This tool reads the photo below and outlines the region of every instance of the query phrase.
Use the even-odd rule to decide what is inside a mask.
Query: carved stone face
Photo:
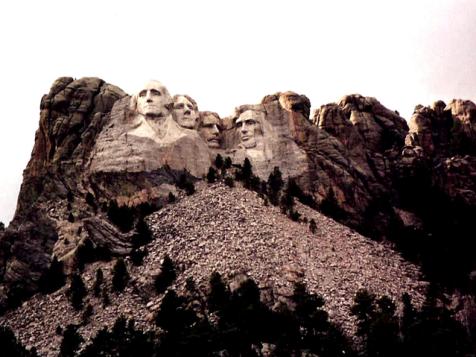
[[[245,148],[252,148],[256,146],[256,135],[259,128],[259,124],[257,116],[259,115],[251,110],[247,110],[241,114],[235,123],[236,130],[238,131],[241,143]]]
[[[213,114],[206,114],[202,117],[199,129],[199,134],[205,141],[210,148],[220,148],[220,119]]]
[[[180,95],[174,98],[174,111],[176,120],[178,124],[182,127],[190,129],[195,129],[197,125],[198,121],[199,115],[198,109],[195,104],[190,101],[186,96]]]
[[[167,90],[160,82],[156,81],[149,81],[145,86],[137,95],[137,112],[142,115],[152,117],[165,116],[168,111],[166,105],[170,103],[171,99],[169,94]]]

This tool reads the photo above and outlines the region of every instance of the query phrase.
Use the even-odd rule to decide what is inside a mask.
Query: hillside
[[[236,285],[247,276],[252,277],[259,285],[262,297],[271,306],[291,297],[294,282],[305,282],[310,291],[323,295],[331,319],[344,327],[345,332],[354,333],[355,326],[350,311],[354,294],[361,288],[365,288],[379,296],[388,295],[398,301],[404,292],[410,292],[416,305],[421,304],[426,283],[420,280],[418,268],[406,262],[394,251],[365,237],[321,214],[299,204],[298,211],[309,220],[314,219],[318,227],[315,234],[310,233],[307,223],[293,222],[276,207],[263,205],[264,201],[255,193],[240,187],[230,188],[220,184],[202,184],[197,192],[163,208],[147,218],[155,239],[147,245],[148,254],[142,266],[136,267],[127,259],[131,281],[123,294],[110,293],[111,305],[103,308],[101,298],[95,298],[91,292],[96,269],[100,267],[104,272],[106,282],[110,287],[112,262],[97,262],[87,266],[82,276],[90,291],[84,305],[92,304],[94,313],[88,324],[78,330],[83,336],[90,337],[104,325],[111,326],[119,315],[124,315],[135,320],[139,326],[154,330],[153,313],[157,309],[163,296],[154,293],[153,278],[160,270],[160,262],[167,253],[179,269],[178,278],[172,287],[183,293],[187,278],[192,277],[204,295],[208,289],[208,281],[212,272],[217,271],[229,282]],[[64,328],[71,323],[81,324],[82,313],[75,312],[65,294],[66,287],[50,295],[36,295],[21,307],[3,316],[0,323],[11,326],[25,345],[36,346],[42,355],[56,356],[61,338],[54,333],[58,325]]]

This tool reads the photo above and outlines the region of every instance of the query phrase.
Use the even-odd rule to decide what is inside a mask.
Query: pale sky
[[[292,90],[308,96],[314,109],[326,103],[338,101],[343,95],[354,93],[375,97],[384,105],[409,119],[416,104],[428,105],[439,98],[447,102],[453,98],[476,100],[476,0],[320,1],[301,0],[287,1],[274,0],[206,1],[101,1],[97,0],[67,1],[18,1],[0,2],[0,96],[2,104],[0,126],[0,220],[7,225],[13,215],[24,169],[30,157],[39,118],[39,106],[42,95],[48,92],[53,81],[60,76],[96,76],[120,87],[128,93],[133,93],[148,79],[162,80],[172,94],[190,94],[198,103],[200,109],[216,111],[223,116],[230,114],[235,106],[259,102],[263,96],[279,91]]]

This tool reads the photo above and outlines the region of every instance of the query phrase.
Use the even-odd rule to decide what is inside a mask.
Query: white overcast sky
[[[96,76],[120,87],[128,93],[133,93],[148,79],[158,79],[167,86],[172,94],[186,93],[196,99],[201,110],[212,110],[227,116],[236,105],[259,102],[264,95],[280,91],[291,90],[308,95],[314,108],[326,103],[338,101],[343,95],[353,93],[376,97],[388,108],[397,110],[408,120],[416,104],[428,105],[438,99],[448,101],[453,98],[476,99],[476,0],[318,1],[243,0],[235,1],[119,1],[82,0],[38,1],[11,0],[0,3],[0,117],[0,220],[7,224],[13,215],[24,168],[29,160],[39,119],[40,96],[47,93],[53,81],[60,76]]]

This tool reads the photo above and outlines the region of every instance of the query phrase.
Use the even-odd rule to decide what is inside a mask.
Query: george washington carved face
[[[133,99],[136,101],[136,111],[141,114],[147,117],[159,117],[164,116],[168,114],[169,110],[168,108],[171,102],[171,98],[169,93],[165,86],[163,86],[160,82],[156,81],[149,81],[144,87]]]
[[[210,112],[201,112],[200,115],[200,119],[199,132],[200,136],[204,139],[207,144],[209,148],[220,148],[220,130],[221,126],[220,119],[216,113]]]
[[[180,126],[185,128],[192,129],[196,129],[197,127],[199,116],[198,107],[195,101],[190,97],[186,95],[176,95],[173,99],[173,107],[175,119]]]
[[[257,135],[261,133],[260,126],[260,113],[252,110],[246,110],[236,119],[235,123],[235,127],[239,135],[240,141],[242,146],[247,149],[255,147],[257,143],[256,140]]]

